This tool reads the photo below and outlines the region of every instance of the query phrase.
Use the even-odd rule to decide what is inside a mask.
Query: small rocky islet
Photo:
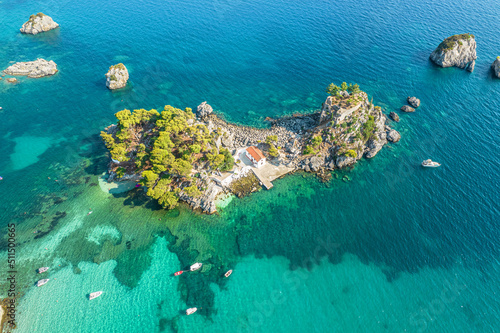
[[[28,21],[24,23],[20,29],[21,33],[27,34],[31,34],[35,35],[39,33],[44,32],[58,28],[59,26],[51,17],[42,13],[39,13],[35,15],[31,15]]]
[[[495,60],[491,66],[492,70],[494,74],[497,78],[500,78],[500,56],[498,56]]]
[[[161,113],[156,110],[122,110],[115,114],[119,123],[108,127],[100,134],[111,154],[111,159],[108,170],[110,181],[134,180],[147,188],[147,195],[157,200],[166,210],[175,207],[181,200],[194,208],[210,214],[216,212],[215,200],[221,193],[234,193],[241,196],[245,189],[251,192],[260,188],[259,182],[269,188],[262,176],[271,169],[280,171],[272,179],[300,170],[321,174],[355,164],[361,157],[372,158],[389,142],[400,141],[400,134],[387,125],[387,119],[380,108],[369,101],[367,94],[354,85],[343,84],[339,87],[331,83],[327,90],[329,94],[320,111],[311,114],[288,116],[270,120],[271,128],[263,129],[230,124],[215,115],[211,106],[205,102],[199,105],[195,115],[190,108],[183,110],[167,105]],[[262,167],[248,167],[240,156],[251,147],[259,152],[266,162]]]
[[[465,69],[471,72],[474,70],[475,64],[475,60],[477,59],[476,50],[476,43],[474,35],[468,33],[464,34],[454,35],[443,40],[435,50],[431,53],[430,58],[433,62],[442,67],[450,67],[454,66],[460,68]]]
[[[6,75],[21,76],[26,76],[30,78],[39,78],[47,76],[54,75],[58,71],[56,63],[53,61],[48,61],[44,59],[38,59],[34,61],[24,62],[18,62],[10,66],[3,71]]]
[[[121,63],[109,67],[108,73],[105,74],[106,78],[106,85],[109,89],[113,90],[118,89],[125,87],[129,78],[129,74],[127,69],[125,65]]]

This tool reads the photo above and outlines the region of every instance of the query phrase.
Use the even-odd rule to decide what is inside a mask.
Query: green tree
[[[192,167],[192,166],[188,161],[181,159],[177,159],[171,164],[171,168],[170,171],[181,176],[187,176],[191,173]]]
[[[360,92],[359,85],[357,84],[351,85],[353,84],[349,84],[349,87],[347,89],[350,94],[356,94]]]
[[[279,156],[279,152],[275,146],[271,142],[269,150],[269,154],[271,157],[275,157]]]
[[[220,167],[220,170],[223,172],[227,171],[232,170],[232,169],[234,165],[234,159],[229,150],[224,148],[220,150],[221,153],[224,157],[224,161]]]
[[[266,137],[266,143],[269,144],[276,143],[278,139],[277,135],[271,135]]]
[[[347,150],[344,154],[346,156],[356,158],[357,156],[357,154],[355,150],[349,149],[351,150]]]
[[[332,83],[327,87],[326,91],[329,95],[334,96],[339,96],[340,91],[340,87],[336,86],[336,85]]]
[[[146,186],[149,188],[153,187],[155,185],[156,181],[159,177],[159,175],[155,173],[151,170],[147,170],[142,173],[142,175],[143,179],[141,181],[142,185]]]
[[[322,137],[323,136],[319,135],[314,137],[311,139],[311,141],[313,145],[313,146],[318,147],[322,142]]]
[[[163,207],[167,209],[171,209],[175,208],[178,204],[178,197],[175,193],[171,192],[165,192],[158,200],[159,204],[163,206]]]
[[[348,87],[348,86],[346,82],[342,82],[341,86],[340,90],[341,88],[341,91],[347,91]]]
[[[313,154],[315,151],[313,147],[308,145],[304,148],[303,154],[306,155]]]
[[[183,189],[186,194],[191,197],[197,197],[201,195],[201,193],[197,186],[193,184],[192,186],[186,187]]]

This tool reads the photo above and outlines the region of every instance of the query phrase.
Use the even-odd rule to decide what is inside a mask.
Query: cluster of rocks
[[[127,68],[121,63],[111,66],[108,71],[105,75],[107,79],[106,80],[106,85],[110,90],[119,89],[125,87],[129,78],[129,74]]]
[[[20,30],[22,33],[35,35],[41,32],[45,32],[59,27],[59,24],[53,21],[51,17],[42,13],[39,13],[35,15],[31,15],[28,21],[23,24]]]
[[[431,53],[430,58],[433,62],[442,67],[451,67],[453,66],[467,69],[470,73],[474,70],[476,58],[477,60],[476,49],[476,43],[474,35],[468,34],[463,34],[461,35],[455,35],[447,38]]]
[[[407,102],[412,106],[406,105],[403,106],[399,109],[404,112],[409,113],[415,112],[415,108],[418,108],[420,105],[420,101],[418,98],[414,97],[407,97]],[[396,121],[399,121],[399,117],[397,117],[397,120],[395,120],[393,116],[393,111],[391,114],[392,119]]]
[[[37,59],[36,61],[24,62],[18,62],[10,66],[2,72],[8,75],[21,75],[26,76],[30,78],[38,78],[46,76],[54,75],[58,71],[56,63],[53,61],[48,61],[44,59]]]

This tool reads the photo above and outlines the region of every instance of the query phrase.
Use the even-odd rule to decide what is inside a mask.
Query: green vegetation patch
[[[462,40],[467,40],[471,38],[475,38],[475,36],[471,34],[467,33],[465,34],[459,34],[448,37],[439,44],[438,49],[442,51],[447,51],[452,49],[455,45],[455,43],[457,43],[462,46]]]
[[[202,124],[191,124],[195,117],[190,108],[183,110],[166,105],[163,111],[139,109],[132,112],[126,109],[116,113],[117,123],[116,129],[101,133],[102,138],[110,152],[113,159],[119,162],[119,166],[116,171],[119,177],[129,173],[142,175],[141,185],[148,187],[147,195],[157,200],[165,209],[171,209],[177,206],[181,191],[192,197],[196,197],[202,194],[204,184],[202,180],[192,176],[193,168],[209,168],[213,170],[228,171],[234,167],[234,159],[229,150],[221,148],[218,152],[214,141],[207,127]]]

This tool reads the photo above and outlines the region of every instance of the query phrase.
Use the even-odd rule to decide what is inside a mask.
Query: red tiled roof
[[[254,158],[256,162],[259,162],[260,160],[265,158],[265,157],[261,151],[257,148],[255,146],[251,146],[246,149],[249,154]]]

